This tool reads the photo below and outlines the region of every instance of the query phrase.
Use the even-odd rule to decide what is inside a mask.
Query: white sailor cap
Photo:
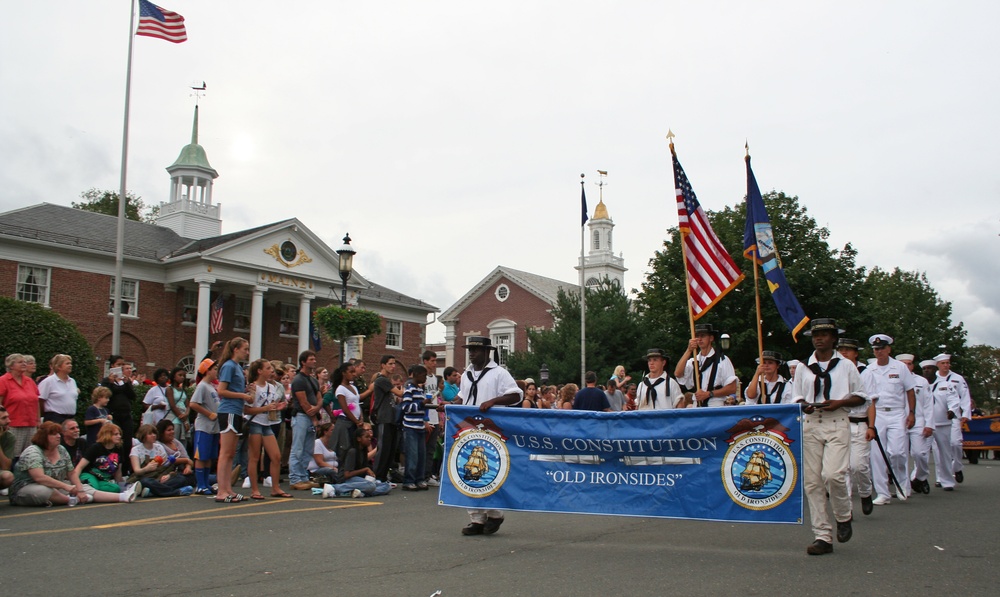
[[[936,362],[932,359],[928,359],[920,362],[919,365],[922,369],[928,367],[936,367]]]
[[[883,334],[874,334],[869,339],[869,344],[875,347],[880,347],[894,344],[893,343],[893,338],[887,335]]]
[[[902,353],[904,354],[897,355],[896,359],[900,361],[906,361],[912,363],[914,360],[914,355],[907,353]]]
[[[785,363],[791,368],[791,367],[795,367],[801,364],[801,361],[794,359],[790,360]]]
[[[937,363],[943,361],[950,361],[951,359],[951,354],[941,353],[932,358],[936,364]]]

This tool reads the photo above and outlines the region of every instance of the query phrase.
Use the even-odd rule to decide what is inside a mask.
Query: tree
[[[97,385],[99,373],[92,348],[76,327],[60,315],[37,304],[0,297],[0,353],[4,356],[14,353],[29,354],[35,357],[37,364],[37,375],[48,373],[49,360],[57,354],[66,354],[72,357],[73,369],[71,376],[77,381],[81,394],[79,413],[83,412],[89,404],[90,391]]]
[[[770,192],[763,196],[775,234],[775,241],[789,283],[808,317],[835,317],[842,326],[853,327],[859,305],[851,290],[864,278],[864,269],[856,266],[856,250],[848,243],[840,251],[828,245],[829,229],[819,226],[794,196],[790,197],[781,192]],[[713,229],[747,278],[716,305],[698,323],[709,323],[731,335],[732,345],[728,352],[741,378],[750,378],[754,369],[758,351],[752,262],[743,256],[743,236],[746,218],[745,201],[735,206],[707,214]],[[662,347],[675,358],[682,354],[691,335],[687,310],[685,276],[677,227],[670,227],[663,247],[649,262],[651,272],[639,291],[637,301],[645,329],[650,330],[646,338],[648,345]],[[764,280],[760,277],[760,296],[764,350],[779,350],[787,358],[800,358],[812,352],[809,342],[794,342],[790,332],[778,313]]]
[[[867,275],[855,293],[860,302],[861,328],[872,333],[884,333],[894,338],[893,353],[912,353],[921,359],[931,357],[941,352],[955,352],[955,364],[960,367],[965,350],[967,334],[961,322],[957,325],[951,323],[952,310],[951,303],[940,298],[923,273],[902,271],[897,267],[891,273],[875,266]]]
[[[972,397],[978,406],[987,412],[1000,405],[1000,352],[1000,348],[988,345],[974,345],[965,351],[962,360],[962,368],[959,372],[963,375],[969,384]]]
[[[84,202],[72,202],[72,208],[118,217],[119,201],[119,192],[91,188],[80,195]],[[159,206],[147,207],[141,198],[128,191],[126,195],[125,217],[131,220],[150,223],[154,222],[159,213]]]
[[[606,281],[596,288],[588,288],[586,298],[587,353],[586,367],[607,379],[617,365],[622,364],[635,371],[644,365],[640,323],[631,301],[621,290],[620,284]],[[528,334],[531,350],[514,352],[507,358],[508,367],[515,377],[536,377],[543,362],[548,366],[551,380],[556,383],[569,382],[580,383],[580,292],[565,292],[560,290],[552,314],[556,322],[552,329],[539,331],[529,330]]]

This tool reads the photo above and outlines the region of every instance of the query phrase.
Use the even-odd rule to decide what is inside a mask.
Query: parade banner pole
[[[687,301],[687,312],[689,317],[690,337],[695,338],[695,329],[694,318],[691,295],[690,275],[688,269],[688,260],[686,248],[684,240],[685,233],[679,230],[682,253],[682,257],[685,273],[685,293]],[[697,355],[693,351],[692,358],[695,386],[695,391],[701,391],[700,378]],[[669,141],[669,148],[673,157],[675,154],[675,148],[672,140],[673,136],[672,132],[669,132],[667,137]]]
[[[759,262],[757,250],[755,250],[753,260],[754,276],[755,298],[757,326],[758,354],[758,365],[762,365],[763,361],[763,349],[762,318],[759,289],[758,262]],[[766,396],[766,383],[763,377],[758,377],[759,388],[759,392],[758,396]],[[745,145],[746,154],[745,160],[749,160],[749,154],[748,141]]]

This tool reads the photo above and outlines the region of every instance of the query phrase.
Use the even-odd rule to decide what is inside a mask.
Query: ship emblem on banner
[[[489,419],[478,415],[465,418],[458,427],[458,431],[453,437],[453,443],[448,455],[448,473],[450,481],[458,491],[469,497],[480,498],[488,496],[499,490],[507,479],[510,469],[510,456],[502,430]]]
[[[789,430],[777,420],[769,417],[756,416],[748,419],[742,419],[727,432],[731,436],[726,440],[729,445],[722,462],[721,473],[724,486],[729,496],[736,504],[751,510],[768,510],[779,506],[793,493],[798,475],[797,463],[790,448],[792,441],[784,432]]]

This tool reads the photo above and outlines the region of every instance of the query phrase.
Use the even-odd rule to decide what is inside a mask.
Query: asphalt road
[[[1000,466],[992,460],[966,466],[966,481],[950,494],[937,490],[877,509],[865,518],[856,502],[853,540],[835,545],[835,554],[810,558],[803,550],[813,540],[808,525],[738,524],[639,518],[510,512],[496,536],[463,537],[459,531],[468,521],[464,510],[436,505],[436,492],[394,493],[377,499],[321,499],[296,492],[297,499],[218,505],[203,497],[138,500],[134,505],[113,504],[41,509],[11,507],[4,499],[0,507],[0,590],[6,595],[348,595],[405,596],[546,595],[920,595],[997,596],[999,583],[993,576],[1000,561]]]

